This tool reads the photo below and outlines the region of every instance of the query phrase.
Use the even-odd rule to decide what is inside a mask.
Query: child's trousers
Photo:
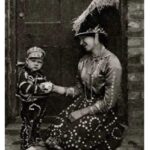
[[[30,103],[24,102],[22,102],[21,115],[22,121],[21,134],[20,132],[21,140],[21,150],[25,150],[35,143],[35,142],[39,142],[37,141],[41,140],[40,131],[40,127],[43,120],[44,115],[45,115],[46,108],[46,104],[45,100],[38,100],[38,101]]]

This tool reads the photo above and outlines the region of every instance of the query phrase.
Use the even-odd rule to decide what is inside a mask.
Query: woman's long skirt
[[[49,126],[46,137],[49,142],[53,139],[56,143],[60,145],[64,150],[115,150],[119,145],[122,139],[123,132],[124,128],[120,125],[119,119],[116,113],[113,109],[106,113],[99,113],[92,115],[87,115],[73,122],[70,122],[68,118],[69,114],[74,111],[83,108],[87,107],[95,103],[95,101],[93,100],[89,100],[82,97],[78,97],[69,107],[61,112],[58,116],[53,118],[52,121]]]

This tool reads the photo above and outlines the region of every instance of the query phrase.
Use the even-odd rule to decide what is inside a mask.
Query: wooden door
[[[77,64],[79,60],[83,53],[79,47],[79,43],[75,39],[72,30],[72,20],[81,14],[86,7],[90,4],[91,0],[16,0],[14,10],[16,18],[15,25],[15,35],[16,53],[17,62],[24,61],[25,57],[26,50],[30,47],[34,46],[38,46],[42,48],[46,51],[46,57],[44,67],[43,69],[49,80],[56,84],[64,86],[70,86],[74,85],[75,81],[75,77],[77,69]],[[65,98],[62,96],[55,94],[51,94],[48,104],[48,108],[47,115],[55,115],[68,105],[72,101],[68,98]],[[109,46],[115,54],[116,53],[123,63],[124,68],[127,61],[122,61],[125,57],[126,52],[122,45],[125,44],[124,36],[125,30],[124,26],[123,26],[122,30],[122,34],[116,37],[112,38]],[[120,11],[123,17],[124,14],[123,9],[124,5],[120,5]],[[123,19],[121,24],[124,25],[124,21]],[[19,111],[19,108],[15,109]]]
[[[90,2],[90,0],[81,0],[83,1],[77,0],[17,0],[17,57],[18,61],[24,61],[26,51],[29,47],[34,46],[38,46],[42,48],[46,51],[46,57],[44,67],[43,69],[49,80],[51,80],[53,83],[65,86],[69,86],[74,85],[77,66],[78,61],[80,57],[80,50],[79,50],[72,31],[72,19],[78,16]],[[64,96],[60,96],[56,94],[51,94],[48,104],[48,108],[47,114],[56,114],[70,103],[69,100],[64,99]]]

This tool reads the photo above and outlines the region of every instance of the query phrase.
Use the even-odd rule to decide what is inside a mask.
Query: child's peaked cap
[[[45,52],[44,50],[39,47],[34,46],[34,47],[29,48],[27,51],[27,57],[30,58],[36,58],[43,59],[44,58],[46,53]]]

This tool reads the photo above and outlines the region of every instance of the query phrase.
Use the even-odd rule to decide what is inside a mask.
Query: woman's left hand
[[[72,123],[73,122],[82,117],[85,115],[87,115],[89,112],[89,108],[87,107],[73,112],[69,115],[69,119]]]

